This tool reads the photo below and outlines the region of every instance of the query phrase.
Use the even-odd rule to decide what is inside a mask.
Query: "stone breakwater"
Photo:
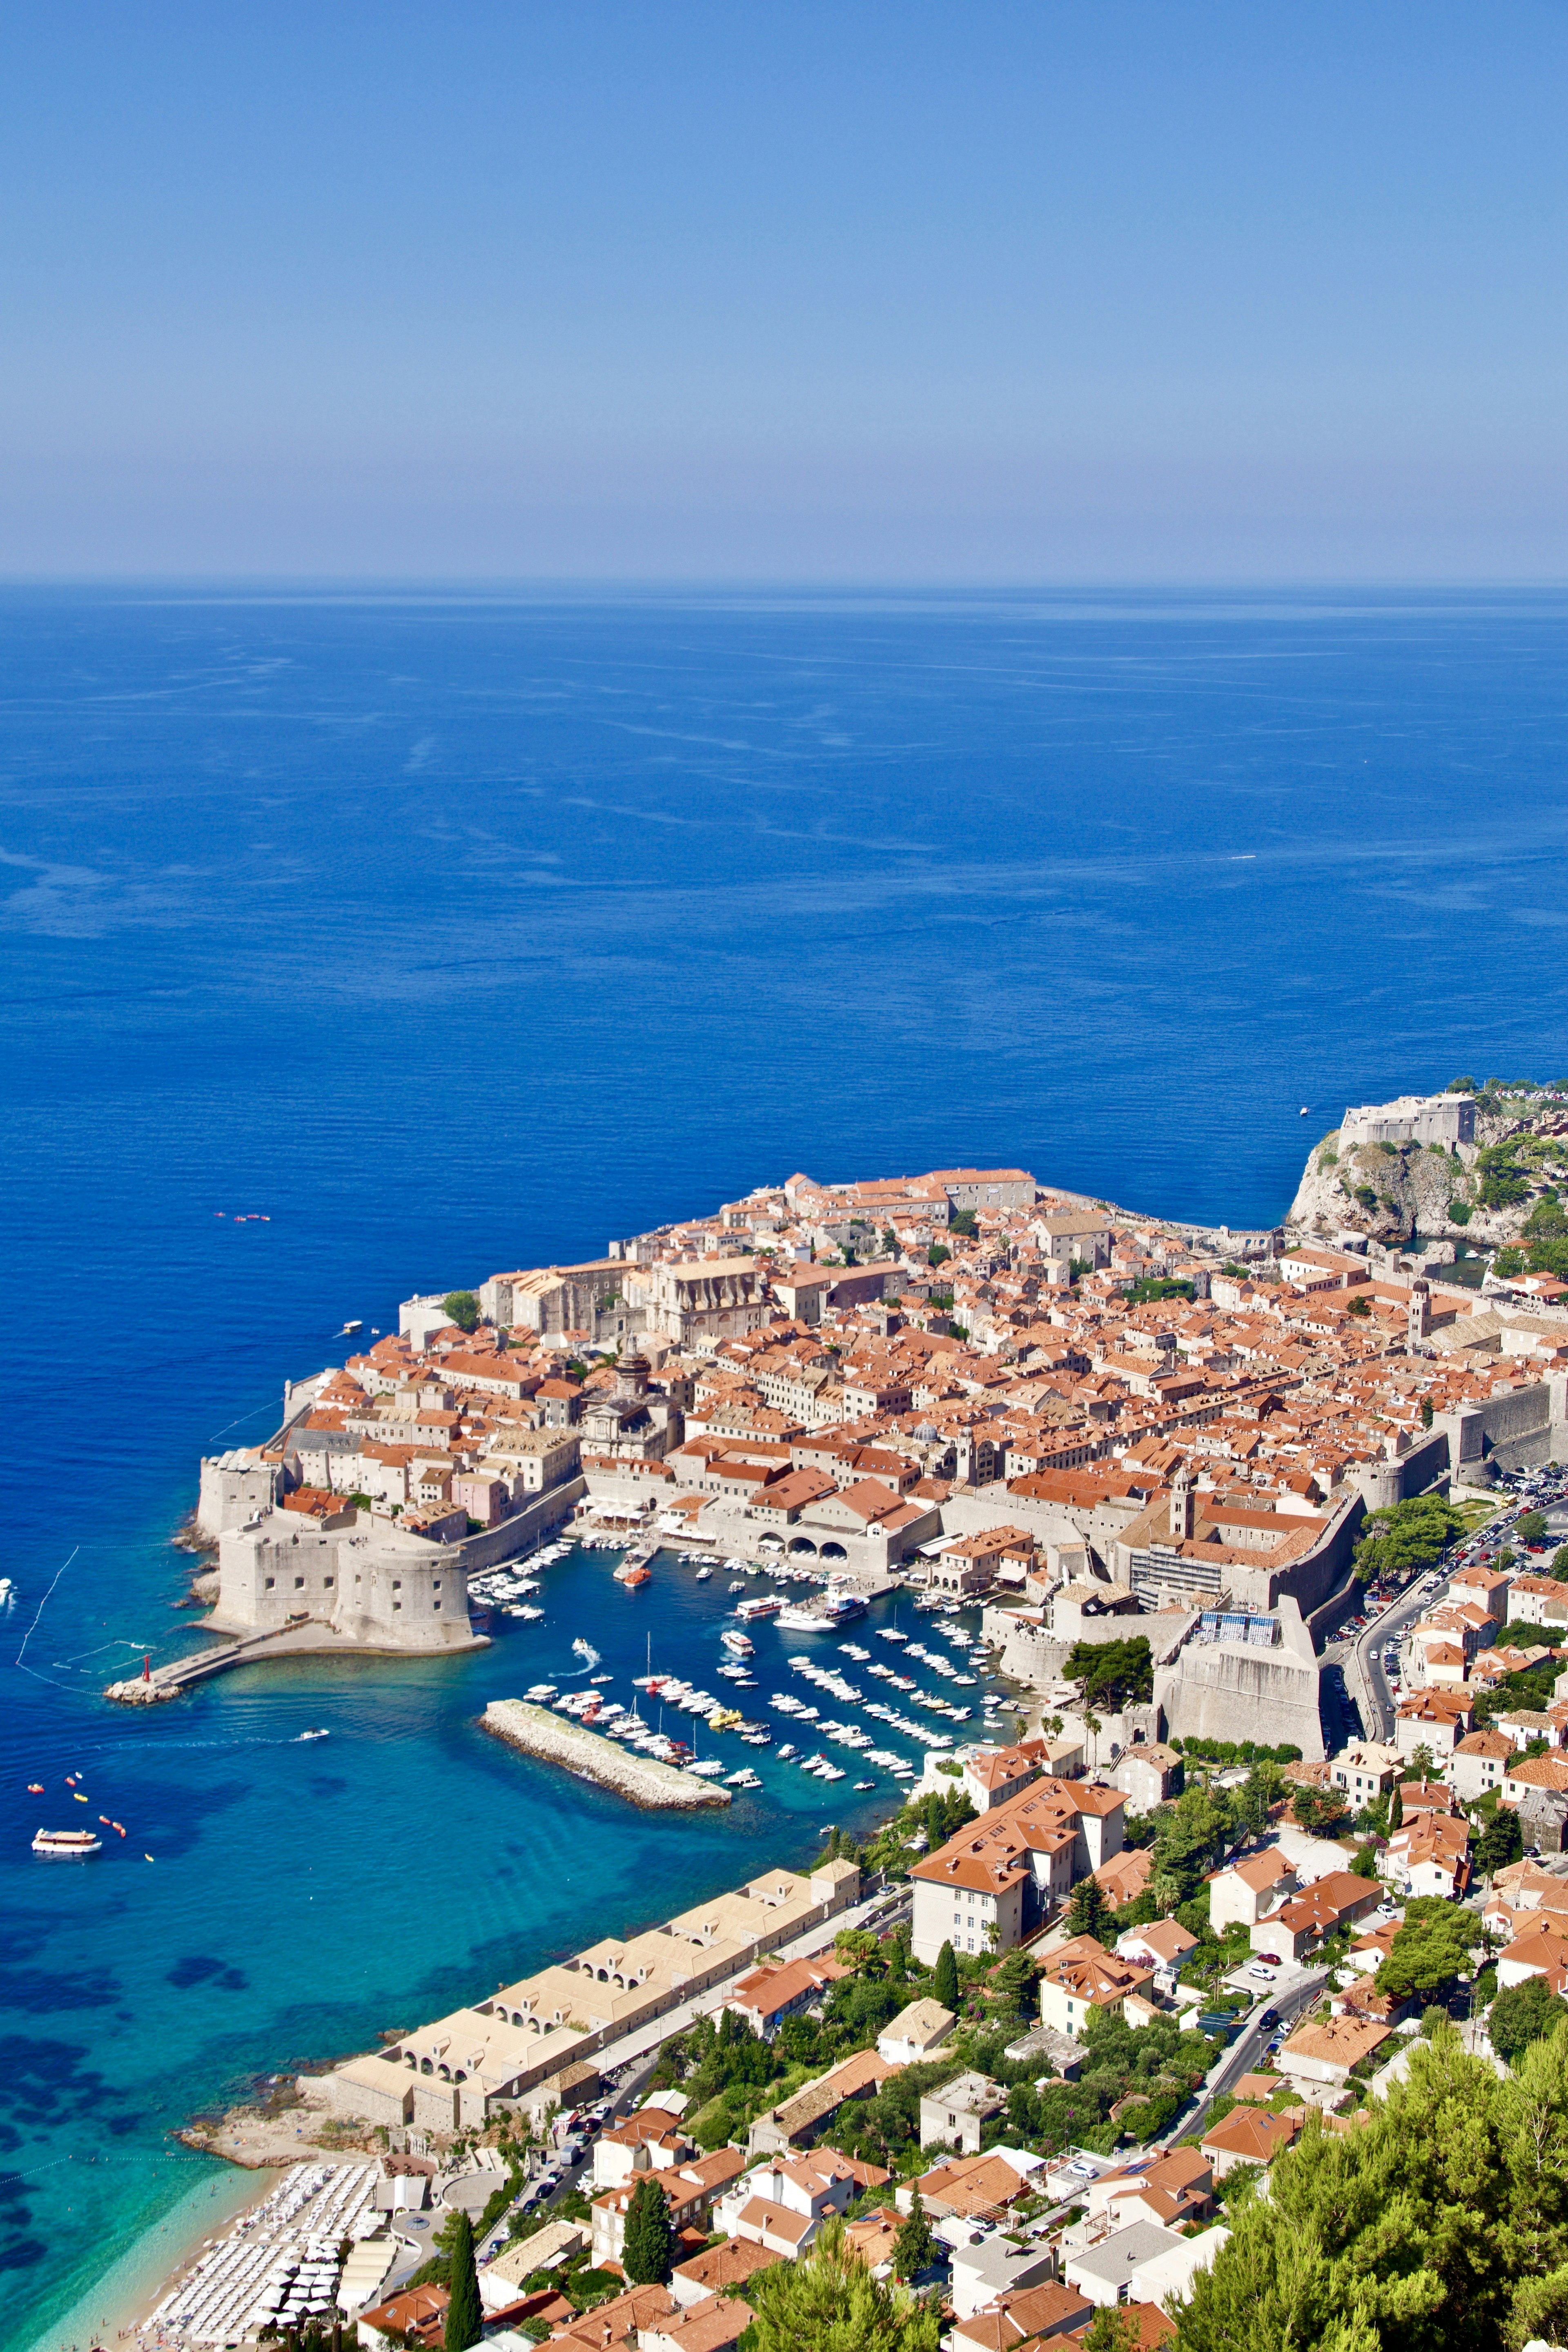
[[[606,1788],[640,1808],[691,1810],[732,1802],[731,1792],[670,1766],[629,1752],[609,1739],[553,1715],[549,1709],[512,1698],[489,1701],[480,1719],[481,1728],[542,1760],[562,1765],[575,1775]]]

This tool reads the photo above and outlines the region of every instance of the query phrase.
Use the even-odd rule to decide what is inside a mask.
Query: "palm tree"
[[[1090,1762],[1090,1769],[1098,1769],[1098,1736],[1102,1727],[1101,1719],[1092,1712],[1086,1711],[1083,1717],[1084,1726],[1093,1743],[1093,1752]]]

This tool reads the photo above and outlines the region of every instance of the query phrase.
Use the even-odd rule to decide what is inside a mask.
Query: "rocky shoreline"
[[[731,1803],[730,1791],[670,1766],[628,1752],[612,1740],[556,1717],[547,1708],[512,1698],[490,1701],[479,1722],[487,1732],[540,1759],[561,1765],[577,1776],[606,1788],[642,1809],[692,1810]]]

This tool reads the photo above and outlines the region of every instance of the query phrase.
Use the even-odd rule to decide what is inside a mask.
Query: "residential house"
[[[1110,1784],[1123,1791],[1133,1812],[1144,1814],[1182,1790],[1184,1783],[1184,1763],[1180,1753],[1161,1742],[1136,1743],[1127,1748],[1108,1774]]]
[[[1214,2179],[1222,2181],[1237,2164],[1252,2164],[1267,2168],[1275,2156],[1294,2144],[1300,2134],[1306,2111],[1298,2109],[1283,2114],[1251,2105],[1237,2105],[1205,2133],[1199,2149],[1212,2168]]]
[[[656,2105],[639,2109],[621,2122],[602,2131],[595,2140],[592,2158],[592,2186],[595,2192],[621,2186],[644,2170],[667,2168],[697,2155],[696,2146],[682,2131],[679,2116]]]
[[[1285,2042],[1277,2059],[1281,2072],[1299,2084],[1337,2087],[1344,2085],[1353,2067],[1377,2051],[1389,2039],[1391,2028],[1373,2021],[1343,2017],[1301,2027]]]
[[[1468,1827],[1464,1818],[1431,1809],[1417,1812],[1392,1832],[1375,1864],[1380,1875],[1399,1886],[1408,1895],[1437,1895],[1449,1901],[1462,1896],[1469,1882]]]
[[[1025,2242],[996,2231],[984,2231],[951,2249],[949,2299],[960,2321],[995,2306],[1003,2296],[1054,2281],[1057,2269],[1057,2252],[1051,2245]]]
[[[793,2153],[811,2147],[834,2123],[847,2103],[874,2096],[885,2082],[900,2071],[900,2063],[884,2058],[879,2051],[860,2051],[755,2119],[748,2136],[748,2151],[752,2156]]]
[[[1078,2290],[1058,2280],[1048,2280],[1034,2285],[1015,2289],[971,2315],[959,2317],[944,2340],[951,2352],[1013,2352],[1021,2345],[1035,2352],[1035,2347],[1075,2334],[1092,2321],[1096,2306]]]
[[[1568,1758],[1548,1754],[1522,1759],[1506,1769],[1501,1784],[1500,1802],[1514,1808],[1521,1807],[1535,1791],[1543,1791],[1559,1795],[1568,1791]]]
[[[1091,2227],[1110,2234],[1141,2221],[1153,2221],[1176,2230],[1205,2218],[1212,2203],[1213,2176],[1211,2166],[1201,2151],[1183,2147],[1165,2153],[1148,2151],[1097,2179],[1085,2193],[1086,2216]]]
[[[1167,1995],[1173,1988],[1176,1978],[1188,1955],[1197,1948],[1198,1938],[1173,1918],[1126,1930],[1118,1939],[1115,1948],[1119,1958],[1147,1963],[1154,1969],[1156,1990]]]
[[[1392,1790],[1403,1760],[1396,1747],[1376,1742],[1353,1743],[1330,1759],[1329,1778],[1331,1785],[1343,1790],[1349,1800],[1352,1813],[1357,1813]]]
[[[731,2234],[753,2242],[785,2258],[795,2259],[811,2247],[827,2220],[844,2213],[847,2206],[868,2189],[884,2187],[891,2176],[887,2171],[825,2147],[797,2158],[776,2157],[745,2173],[727,2200],[717,2223]]]
[[[1091,2011],[1121,2015],[1123,2000],[1131,1992],[1146,1992],[1155,1975],[1152,1967],[1108,1953],[1094,1937],[1081,1935],[1049,1954],[1039,1979],[1042,2022],[1077,2039]]]
[[[1449,1756],[1446,1772],[1450,1785],[1463,1802],[1468,1805],[1489,1790],[1500,1788],[1508,1760],[1515,1743],[1496,1729],[1489,1728],[1468,1733],[1456,1744]]]
[[[1343,1871],[1331,1873],[1294,1895],[1277,1913],[1258,1922],[1249,1932],[1252,1950],[1282,1960],[1298,1960],[1331,1935],[1363,1919],[1382,1901],[1383,1890],[1376,1882]]]
[[[721,2147],[710,2155],[652,2171],[668,2203],[672,2226],[676,2232],[693,2226],[706,2230],[713,2201],[743,2172],[744,2158],[733,2147]],[[626,2211],[638,2183],[634,2179],[594,2198],[591,2208],[593,2261],[598,2266],[622,2260]]]
[[[763,1966],[742,1978],[724,2002],[725,2010],[743,2019],[763,2040],[772,2042],[785,2018],[800,2014],[817,2002],[830,1985],[851,1973],[848,1968],[829,1958],[799,1959],[779,1966]]]
[[[1007,2095],[995,2082],[971,2069],[955,2076],[952,2082],[921,2096],[920,2104],[920,2144],[922,2149],[937,2144],[954,2145],[964,2153],[979,2152],[984,2125],[1002,2112]]]
[[[1064,2264],[1063,2280],[1097,2305],[1114,2307],[1128,2299],[1131,2283],[1140,2269],[1156,2257],[1184,2247],[1187,2242],[1179,2232],[1150,2221],[1139,2221],[1126,2229],[1070,2253]]]
[[[1123,1792],[1092,1782],[1042,1778],[964,1827],[913,1868],[913,1954],[926,1966],[934,1962],[944,1940],[965,1951],[1007,1950],[1047,1918],[1077,1882],[1121,1851],[1126,1801]]]
[[[1500,1954],[1497,1965],[1499,1988],[1506,1989],[1538,1976],[1545,1979],[1551,1990],[1562,1994],[1568,1990],[1568,1933],[1561,1930],[1554,1921],[1528,1928]]]
[[[931,2221],[1001,2221],[1009,2209],[1033,2195],[1045,2160],[1022,2151],[1000,2146],[982,2154],[948,2158],[915,2180],[900,2184],[894,2199],[900,2213],[909,2213],[917,2189]]]
[[[670,2294],[680,2305],[689,2308],[714,2296],[731,2294],[743,2289],[759,2272],[773,2266],[784,2257],[752,2240],[731,2238],[693,2255],[675,2267],[669,2282]],[[525,2248],[533,2241],[523,2241]]]
[[[1427,1689],[1409,1695],[1397,1704],[1395,1722],[1395,1745],[1402,1759],[1408,1759],[1424,1747],[1436,1758],[1446,1757],[1464,1736],[1474,1728],[1474,1699],[1462,1690]]]
[[[1235,1923],[1253,1927],[1262,1918],[1277,1911],[1297,1889],[1297,1868],[1278,1846],[1269,1846],[1242,1858],[1209,1876],[1210,1922],[1217,1935]]]
[[[879,2056],[894,2067],[923,2061],[946,2042],[956,2021],[955,2014],[929,1997],[908,2004],[881,2030],[877,2045]]]

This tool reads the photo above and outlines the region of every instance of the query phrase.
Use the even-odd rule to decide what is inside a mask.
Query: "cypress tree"
[[[895,2273],[900,2279],[908,2283],[936,2260],[940,2248],[927,2217],[919,2188],[914,2192],[910,2212],[896,2233],[893,2253]]]
[[[955,1956],[951,1941],[944,1941],[936,1960],[933,1977],[933,1997],[943,2007],[956,2013],[960,2003],[959,1979]]]
[[[654,2172],[639,2176],[627,2208],[621,2266],[628,2284],[668,2284],[673,2266],[675,2237],[668,2200]]]
[[[455,2215],[450,2242],[449,2266],[449,2299],[445,2324],[444,2352],[468,2352],[481,2341],[481,2308],[471,2222],[468,2213],[460,2210]]]
[[[1404,1819],[1401,1784],[1396,1780],[1390,1797],[1387,1817],[1388,1831],[1391,1834],[1402,1826]]]

